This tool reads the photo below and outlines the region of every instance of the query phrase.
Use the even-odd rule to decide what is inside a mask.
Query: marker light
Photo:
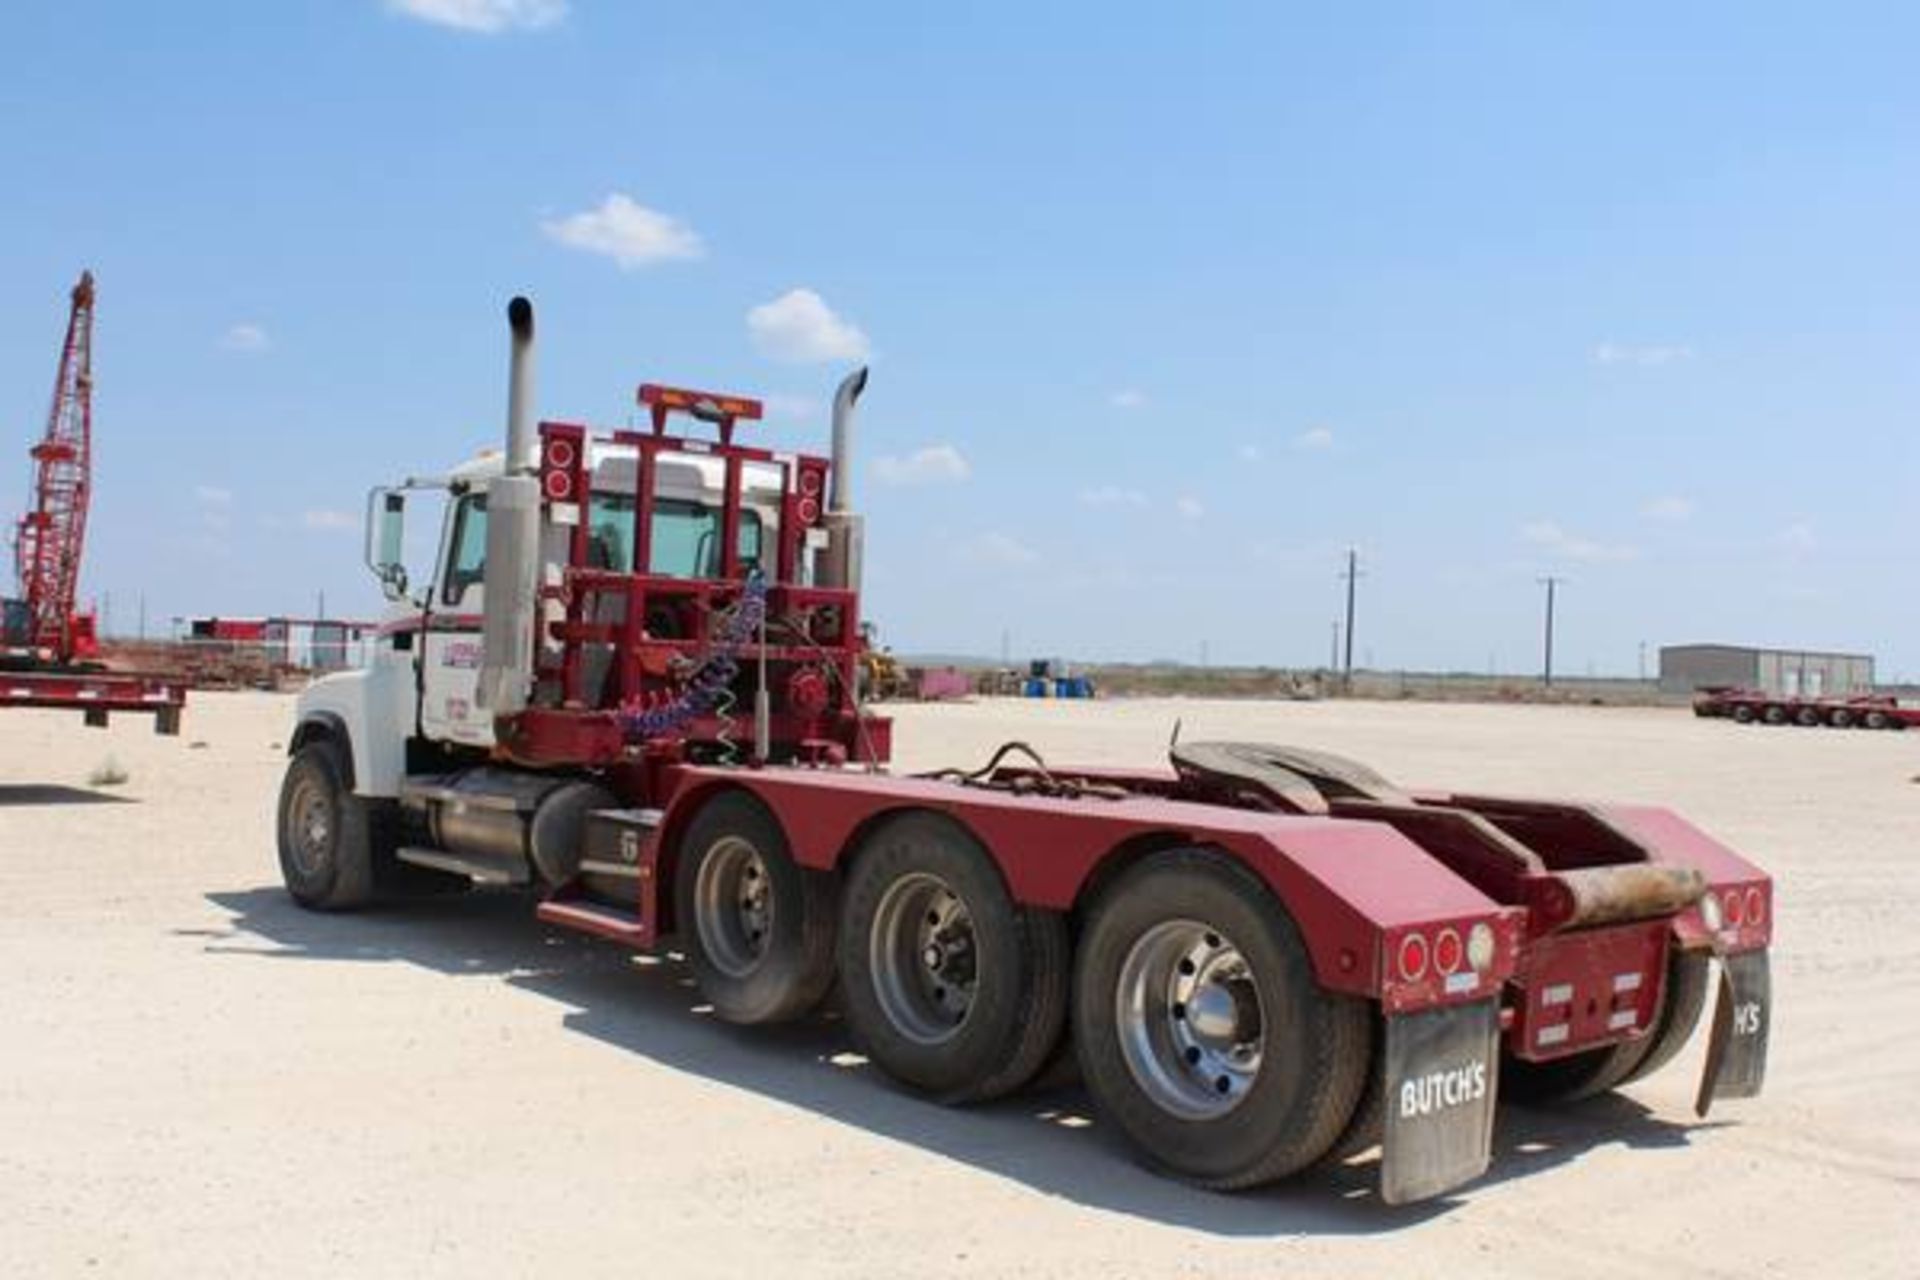
[[[1724,924],[1724,919],[1719,898],[1710,893],[1701,899],[1699,906],[1699,914],[1704,925],[1711,932],[1718,932]]]
[[[1450,975],[1460,968],[1463,958],[1463,949],[1461,939],[1456,929],[1447,928],[1440,931],[1436,938],[1433,950],[1433,959],[1436,972],[1442,976]]]
[[[1491,968],[1495,955],[1496,940],[1492,928],[1485,922],[1475,923],[1469,932],[1466,947],[1468,962],[1475,971],[1483,973]]]

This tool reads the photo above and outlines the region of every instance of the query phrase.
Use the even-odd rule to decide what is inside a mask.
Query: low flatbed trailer
[[[0,671],[0,708],[30,708],[81,711],[88,726],[106,727],[113,713],[153,715],[156,733],[171,736],[179,734],[186,695],[186,685],[172,676],[133,673],[57,670]]]
[[[1759,690],[1736,688],[1711,688],[1698,691],[1692,703],[1696,715],[1705,718],[1725,718],[1741,723],[1883,730],[1897,730],[1920,727],[1920,706],[1905,706],[1889,695],[1865,695],[1848,698],[1805,698],[1797,696],[1775,696]]]
[[[277,817],[280,871],[293,899],[312,910],[351,910],[385,895],[482,887],[527,893],[538,919],[640,950],[679,950],[718,1018],[749,1025],[803,1017],[837,987],[849,1031],[875,1066],[935,1101],[962,1105],[1014,1093],[1069,1051],[1101,1111],[1154,1168],[1217,1190],[1251,1187],[1379,1146],[1381,1198],[1396,1203],[1443,1195],[1487,1169],[1497,1098],[1573,1099],[1612,1089],[1664,1065],[1692,1035],[1719,978],[1697,1109],[1761,1090],[1769,1032],[1773,883],[1761,869],[1665,809],[1404,790],[1362,765],[1317,751],[1252,743],[1175,743],[1165,764],[1122,769],[1062,766],[1015,742],[977,768],[888,773],[892,725],[858,703],[860,522],[850,503],[851,422],[865,370],[838,388],[831,459],[759,449],[734,440],[760,406],[741,398],[648,385],[638,395],[652,428],[610,433],[531,418],[532,312],[514,300],[507,445],[444,476],[371,493],[367,560],[393,603],[366,669],[319,679],[301,695]],[[427,586],[415,591],[399,555],[409,492],[446,493],[441,549]],[[714,438],[668,434],[678,416],[711,424]]]

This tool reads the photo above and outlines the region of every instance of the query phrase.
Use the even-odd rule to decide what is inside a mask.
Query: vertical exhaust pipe
[[[531,691],[540,546],[540,487],[537,479],[538,443],[534,419],[534,325],[532,304],[518,295],[509,303],[510,355],[504,473],[487,483],[487,556],[483,577],[482,659],[476,691],[477,703],[497,716],[517,714],[527,706]]]
[[[861,583],[863,520],[852,508],[853,430],[855,408],[867,385],[869,370],[863,366],[843,379],[834,395],[828,502],[823,522],[829,539],[816,570],[816,581],[823,586],[859,591]]]
[[[523,296],[516,296],[510,302],[507,310],[510,333],[510,353],[506,454],[508,474],[536,469],[538,448],[533,419],[534,375],[533,361],[534,321],[532,304]]]

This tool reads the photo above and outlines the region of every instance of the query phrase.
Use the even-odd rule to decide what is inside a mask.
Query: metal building
[[[1874,692],[1874,662],[1872,656],[1712,644],[1662,646],[1659,656],[1660,689],[1664,692],[1689,694],[1703,687],[1730,686],[1757,690],[1776,697],[1849,697]]]

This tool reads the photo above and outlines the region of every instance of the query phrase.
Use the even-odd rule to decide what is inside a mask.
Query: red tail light
[[[1417,981],[1424,976],[1427,970],[1429,958],[1428,944],[1423,936],[1417,933],[1409,933],[1402,938],[1398,951],[1397,961],[1401,976],[1408,981]]]
[[[1463,957],[1463,946],[1458,932],[1451,928],[1445,928],[1438,934],[1433,947],[1433,961],[1436,972],[1443,976],[1452,974],[1460,968]]]

